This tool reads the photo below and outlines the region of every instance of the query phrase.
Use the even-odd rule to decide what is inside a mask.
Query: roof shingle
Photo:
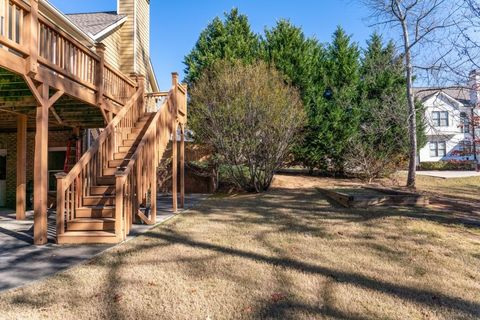
[[[453,98],[461,103],[466,106],[469,106],[471,103],[470,98],[470,94],[471,90],[470,89],[458,87],[459,88],[423,88],[413,88],[416,95],[421,101],[425,101],[427,99],[431,96],[439,92],[442,92]]]
[[[123,19],[127,15],[120,15],[113,11],[108,12],[85,13],[71,14],[65,15],[76,25],[83,31],[88,34],[94,36]]]

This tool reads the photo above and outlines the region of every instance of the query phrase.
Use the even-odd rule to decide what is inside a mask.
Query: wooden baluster
[[[10,40],[16,42],[16,33],[17,19],[16,10],[16,6],[12,4],[10,7],[10,11],[11,17],[10,16],[11,30],[11,36]]]
[[[23,25],[24,21],[23,16],[24,18],[23,10],[19,9],[18,11],[17,9],[17,23],[18,29],[16,33],[17,37],[16,42],[21,45],[23,44]]]

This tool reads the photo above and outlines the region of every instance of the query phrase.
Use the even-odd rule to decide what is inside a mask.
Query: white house
[[[474,138],[480,136],[480,130],[476,129],[474,135],[472,131],[472,120],[475,115],[479,114],[476,108],[476,90],[462,88],[456,89],[446,89],[416,88],[416,96],[425,106],[426,133],[428,141],[426,145],[419,151],[419,162],[430,162],[454,160],[474,160],[473,147]],[[480,146],[476,148],[478,153]]]

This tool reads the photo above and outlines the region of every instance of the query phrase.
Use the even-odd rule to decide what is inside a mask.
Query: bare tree
[[[448,54],[449,50],[439,50],[433,46],[440,43],[445,34],[439,36],[439,32],[455,26],[454,15],[457,9],[456,0],[363,0],[364,4],[372,11],[372,18],[376,19],[375,25],[387,25],[394,31],[398,31],[399,38],[404,59],[406,76],[406,85],[408,114],[409,154],[409,165],[407,183],[408,187],[414,188],[416,183],[417,141],[416,134],[417,130],[415,100],[414,83],[415,71],[424,72],[431,72],[438,69],[443,57]],[[424,60],[420,61],[423,54],[424,58],[427,51],[429,63]],[[419,66],[424,62],[426,66]]]

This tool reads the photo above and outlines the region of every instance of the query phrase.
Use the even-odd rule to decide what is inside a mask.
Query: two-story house
[[[57,243],[115,243],[125,239],[133,222],[156,223],[157,170],[168,144],[172,143],[172,186],[174,211],[177,204],[177,163],[180,163],[180,205],[183,201],[183,141],[186,119],[187,87],[178,82],[178,74],[172,74],[172,88],[160,93],[150,59],[150,0],[118,0],[116,11],[91,13],[63,14],[47,0],[0,0],[0,206],[15,208],[17,220],[25,219],[28,200],[32,198],[34,215],[34,244],[45,244],[47,240],[47,225],[54,219]],[[177,148],[177,135],[171,133],[180,131],[180,148]],[[55,214],[50,214],[49,208],[56,208]],[[177,162],[177,149],[181,153]]]
[[[474,140],[479,137],[480,131],[472,125],[478,113],[476,108],[477,102],[476,96],[477,92],[475,84],[477,75],[472,72],[472,79],[468,88],[443,89],[421,88],[417,88],[416,96],[423,104],[425,108],[425,114],[427,143],[419,152],[419,162],[431,162],[455,160],[475,160],[474,153]]]

